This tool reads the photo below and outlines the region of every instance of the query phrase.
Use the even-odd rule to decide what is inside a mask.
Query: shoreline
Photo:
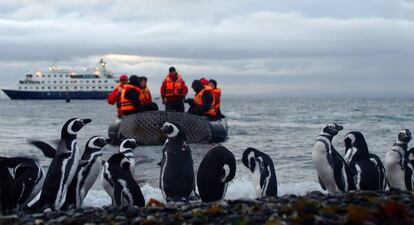
[[[260,224],[274,225],[279,224],[316,224],[320,225],[327,224],[361,224],[365,223],[374,224],[414,224],[414,193],[392,190],[393,191],[357,192],[331,195],[315,191],[302,196],[292,195],[286,195],[275,198],[271,197],[252,200],[230,200],[211,203],[201,203],[201,202],[164,205],[155,201],[142,208],[132,207],[116,208],[108,206],[100,207],[89,207],[73,210],[55,212],[31,214],[22,212],[14,215],[0,216],[0,224],[4,225],[11,224],[106,224],[140,224],[144,225],[167,224],[231,224],[237,225]]]

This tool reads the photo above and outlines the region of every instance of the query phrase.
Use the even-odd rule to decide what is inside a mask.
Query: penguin
[[[165,122],[161,129],[167,137],[162,150],[163,155],[161,161],[160,180],[159,185],[164,198],[168,202],[188,202],[190,195],[195,188],[194,168],[191,150],[187,144],[185,134],[174,124],[167,122]]]
[[[61,130],[61,137],[55,154],[52,160],[45,178],[41,193],[39,200],[30,208],[45,210],[43,209],[60,210],[66,198],[67,190],[77,170],[79,164],[80,154],[77,139],[77,133],[87,124],[91,122],[91,119],[86,119],[72,118],[65,123]],[[47,149],[42,148],[40,149],[44,152],[54,148],[44,142],[43,146],[48,146]]]
[[[100,174],[102,170],[103,163],[101,158],[103,154],[102,149],[107,143],[105,138],[99,136],[95,136],[90,138],[86,144],[84,153],[81,158],[75,175],[68,189],[65,202],[63,208],[67,209],[73,207],[80,208],[88,192],[95,182]]]
[[[0,214],[4,215],[12,213],[16,208],[17,207],[17,203],[14,182],[15,184],[15,181],[7,166],[5,159],[6,158],[0,158]]]
[[[132,139],[127,139],[122,141],[119,147],[119,153],[123,154],[127,158],[129,162],[130,168],[129,168],[132,175],[134,178],[135,166],[135,161],[133,151],[137,146],[136,140]],[[109,164],[105,161],[104,164],[102,174],[102,185],[105,191],[110,195],[113,200],[114,198],[113,192],[114,188],[114,183],[111,176],[109,171],[108,170]],[[115,202],[112,203],[115,204]]]
[[[322,188],[332,193],[345,192],[353,190],[356,190],[355,184],[353,180],[353,175],[351,170],[349,166],[345,161],[341,155],[337,152],[332,144],[333,138],[344,128],[336,123],[328,123],[322,130],[320,134],[317,138],[313,148],[312,155],[312,159],[316,170],[318,175],[318,178]]]
[[[200,197],[203,202],[207,202],[218,201],[223,199],[226,193],[228,184],[235,176],[236,170],[236,162],[233,153],[226,148],[222,146],[218,146],[209,150],[201,162],[197,174],[197,185]]]
[[[17,205],[17,209],[21,210],[27,207],[27,204],[31,202],[40,192],[43,185],[45,179],[45,175],[44,171],[42,167],[37,160],[31,158],[21,157],[16,157],[10,158],[4,157],[0,157],[3,162],[5,162],[7,167],[12,170],[12,175],[14,178],[14,190],[16,194]]]
[[[243,153],[242,157],[242,161],[243,165],[247,167],[252,172],[252,176],[256,187],[257,196],[262,197],[277,197],[277,191],[278,193],[277,185],[277,181],[276,174],[273,162],[270,156],[254,148],[249,147]]]
[[[357,190],[371,191],[380,190],[385,190],[386,186],[385,172],[385,168],[382,163],[380,159],[377,155],[369,153],[367,144],[365,139],[362,133],[357,131],[353,131],[346,134],[344,138],[345,150],[345,155],[344,159],[348,164],[353,172],[354,176],[353,178],[356,186]]]
[[[410,130],[404,128],[398,135],[397,140],[391,149],[391,150],[386,153],[385,158],[385,165],[386,175],[389,187],[392,188],[411,191],[413,190],[414,182],[414,171],[412,163],[410,160],[409,152],[407,151],[408,145],[412,138]]]
[[[106,169],[112,179],[113,189],[109,194],[112,199],[113,205],[118,207],[123,206],[134,206],[143,207],[145,204],[145,200],[140,188],[138,184],[134,179],[131,173],[130,167],[130,163],[128,159],[124,154],[120,153],[116,153],[110,157],[106,163]]]

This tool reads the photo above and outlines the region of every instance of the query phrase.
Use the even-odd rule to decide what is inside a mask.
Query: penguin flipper
[[[114,198],[115,206],[121,206],[122,203],[121,198],[122,200],[123,189],[122,185],[117,182],[114,182]]]
[[[327,190],[326,187],[319,176],[318,175],[318,179],[322,189],[326,191]]]
[[[56,149],[51,146],[48,144],[42,141],[38,140],[28,140],[29,144],[33,145],[41,150],[46,157],[50,158],[54,158],[54,157],[56,154]]]

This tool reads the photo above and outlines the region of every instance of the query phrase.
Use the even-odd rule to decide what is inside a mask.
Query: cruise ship
[[[81,72],[70,69],[61,69],[56,66],[51,66],[47,72],[37,71],[33,74],[27,74],[23,80],[20,80],[15,88],[1,90],[12,100],[19,99],[105,99],[108,94],[114,89],[118,78],[113,76],[112,72],[107,70],[105,61],[101,59],[96,67],[87,69]]]

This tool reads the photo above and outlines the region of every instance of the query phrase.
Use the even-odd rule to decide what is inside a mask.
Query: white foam
[[[240,177],[235,179],[229,184],[225,198],[226,200],[247,199],[253,199],[257,198],[256,189],[255,191],[254,185],[250,177]],[[287,194],[304,195],[312,191],[320,191],[325,193],[321,188],[319,184],[315,182],[311,181],[304,181],[306,182],[290,183],[284,183],[278,184],[278,196],[281,196]],[[84,206],[90,206],[99,207],[111,204],[111,200],[109,196],[105,191],[101,190],[90,190],[84,202]],[[158,187],[151,186],[151,185],[147,183],[140,186],[143,194],[145,198],[146,204],[151,198],[161,202],[165,203],[161,191]]]

